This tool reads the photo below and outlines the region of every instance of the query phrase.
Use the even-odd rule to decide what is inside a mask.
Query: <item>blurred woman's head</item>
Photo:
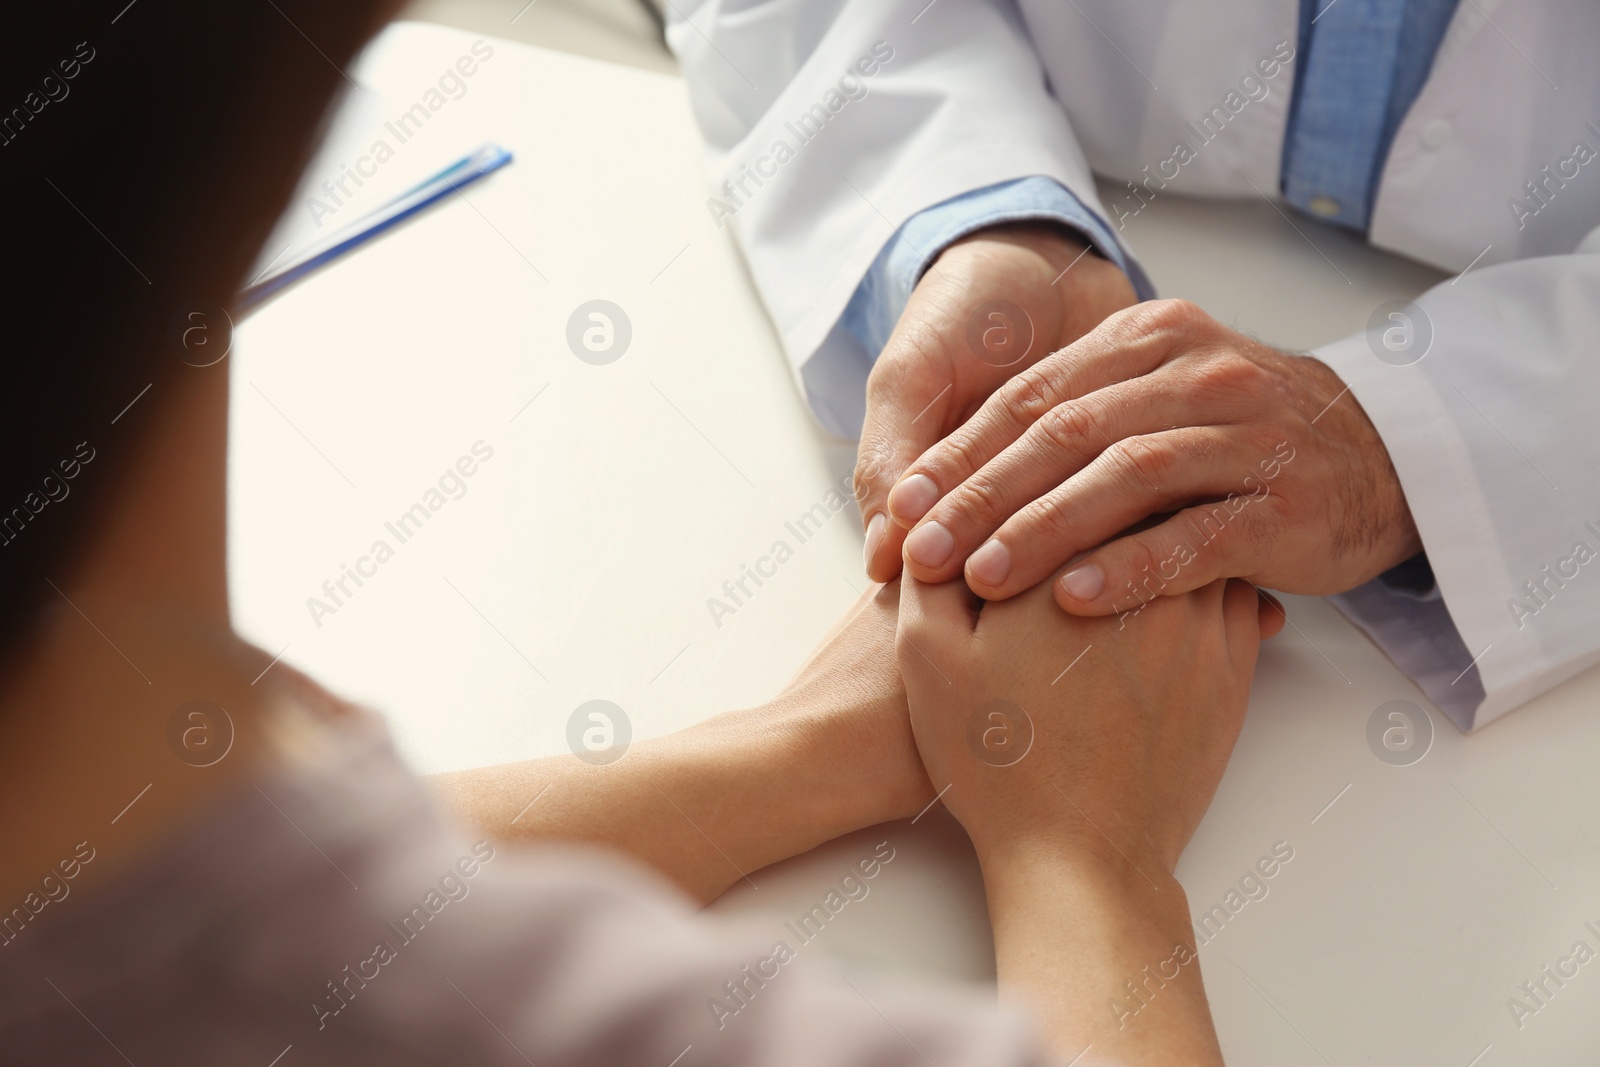
[[[0,334],[6,348],[0,396],[0,654],[9,663],[44,597],[88,541],[121,470],[162,414],[176,376],[205,372],[183,333],[200,322],[226,343],[225,313],[308,158],[330,101],[347,82],[342,70],[391,13],[392,0],[320,4],[297,0],[220,4],[183,0],[37,5],[10,13],[0,53]]]

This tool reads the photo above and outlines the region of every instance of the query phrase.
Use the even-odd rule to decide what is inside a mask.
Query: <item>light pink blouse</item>
[[[540,1067],[807,1067],[831,1064],[969,1067],[1040,1063],[1021,1023],[970,993],[940,990],[914,993],[836,970],[815,956],[779,962],[777,945],[718,925],[642,869],[607,854],[556,848],[516,849],[464,837],[399,760],[380,722],[365,714],[342,717],[335,729],[335,760],[265,776],[215,807],[114,883],[52,905],[59,913],[0,942],[0,1064],[98,1065],[235,1064],[257,1067],[386,1064],[536,1065]]]

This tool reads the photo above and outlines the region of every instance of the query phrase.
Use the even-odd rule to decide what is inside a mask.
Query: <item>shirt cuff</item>
[[[1037,176],[1003,182],[956,196],[912,216],[888,241],[858,286],[840,319],[840,325],[862,344],[873,361],[882,351],[921,276],[937,256],[952,243],[983,228],[1010,222],[1039,220],[1056,222],[1076,232],[1093,250],[1125,271],[1141,301],[1156,295],[1146,275],[1119,242],[1106,222],[1056,180]]]
[[[1484,702],[1485,690],[1476,663],[1455,626],[1424,555],[1419,555],[1369,582],[1329,599],[1347,618],[1365,632],[1463,733],[1474,728],[1477,709]]]

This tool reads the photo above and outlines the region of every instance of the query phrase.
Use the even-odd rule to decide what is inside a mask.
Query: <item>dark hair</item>
[[[342,70],[391,12],[393,0],[125,0],[85,5],[60,0],[11,11],[0,49],[0,341],[5,351],[0,389],[0,664],[10,660],[43,601],[87,540],[124,462],[162,411],[162,386],[180,373],[196,373],[181,338],[189,312],[228,307],[308,160],[330,101],[346,83]]]

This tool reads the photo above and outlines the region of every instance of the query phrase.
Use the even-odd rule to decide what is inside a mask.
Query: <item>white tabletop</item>
[[[345,220],[489,139],[513,149],[517,162],[278,298],[239,327],[234,340],[230,539],[235,618],[245,635],[348,695],[384,710],[411,764],[427,773],[564,751],[569,714],[590,698],[615,701],[644,738],[771,696],[865,584],[853,506],[801,543],[785,525],[847,481],[854,449],[819,433],[803,406],[733,245],[707,214],[698,138],[678,79],[497,41],[455,94],[428,95],[477,37],[404,23],[380,37],[353,76],[360,83],[270,251]],[[1428,701],[1358,632],[1322,601],[1288,597],[1292,628],[1264,650],[1248,721],[1216,800],[1179,870],[1198,922],[1280,841],[1294,857],[1202,947],[1200,956],[1225,1051],[1234,1065],[1593,1063],[1600,1045],[1600,963],[1585,965],[1540,1006],[1517,988],[1600,932],[1599,674],[1593,670],[1468,739],[1433,711],[1434,743],[1420,762],[1395,767],[1368,748],[1368,719],[1387,700]],[[1309,347],[1361,328],[1376,304],[1417,293],[1438,276],[1273,207],[1164,198],[1130,221],[1127,234],[1164,293],[1194,298],[1222,320],[1286,347]],[[975,865],[957,826],[938,808],[916,823],[880,827],[759,873],[712,907],[780,931],[880,839],[894,843],[897,860],[817,941],[825,950],[925,979],[992,980],[992,953]],[[625,309],[633,339],[616,362],[580,361],[565,339],[574,309],[599,298]],[[795,552],[734,614],[715,619],[706,602],[780,539]],[[321,187],[343,164],[369,176],[336,206]],[[403,144],[384,124],[429,101],[439,104]],[[387,526],[420,502],[429,515],[403,542]],[[481,441],[471,477],[439,480]],[[358,562],[369,576],[323,592]],[[1507,1003],[1513,995],[1539,1010],[1516,1021]],[[361,163],[382,138],[393,155]],[[364,563],[381,540],[393,555]]]

